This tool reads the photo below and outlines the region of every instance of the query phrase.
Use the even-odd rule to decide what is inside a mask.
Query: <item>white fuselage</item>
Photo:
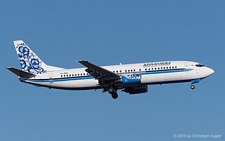
[[[162,84],[168,83],[191,82],[195,83],[195,81],[199,81],[209,76],[215,72],[211,69],[202,65],[203,66],[199,66],[198,63],[189,61],[162,61],[160,62],[152,62],[132,64],[105,66],[101,66],[103,68],[120,75],[135,74],[141,74],[141,83],[137,85],[141,85]],[[33,84],[38,86],[42,86],[52,88],[64,89],[73,90],[77,90],[94,89],[103,88],[99,85],[99,81],[85,71],[86,68],[77,68],[75,69],[63,69],[55,71],[47,72],[42,74],[38,74],[33,78],[28,79],[20,78],[22,82]],[[122,89],[131,85],[121,85]]]

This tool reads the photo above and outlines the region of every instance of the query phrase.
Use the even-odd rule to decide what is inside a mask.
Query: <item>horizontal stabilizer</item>
[[[8,67],[7,69],[14,73],[15,74],[20,77],[25,77],[30,78],[35,76],[35,75],[21,70],[15,69],[17,68]]]

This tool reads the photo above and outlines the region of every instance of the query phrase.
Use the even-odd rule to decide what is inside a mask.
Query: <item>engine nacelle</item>
[[[123,75],[121,78],[122,83],[123,85],[130,84],[134,84],[142,82],[141,81],[141,74],[130,74],[126,75]]]
[[[148,86],[146,85],[139,85],[141,86],[128,87],[123,90],[125,92],[131,94],[135,94],[146,93],[148,90]]]

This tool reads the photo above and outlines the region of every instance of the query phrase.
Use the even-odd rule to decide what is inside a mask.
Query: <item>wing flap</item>
[[[20,77],[25,77],[30,78],[35,76],[36,75],[26,72],[25,72],[21,70],[15,68],[9,67],[7,69],[15,74]]]

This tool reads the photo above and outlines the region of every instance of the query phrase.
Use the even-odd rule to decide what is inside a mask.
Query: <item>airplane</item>
[[[39,87],[43,87],[67,90],[79,90],[102,89],[102,92],[107,92],[111,95],[113,99],[117,99],[118,97],[117,91],[120,90],[126,93],[133,94],[140,94],[148,92],[148,85],[176,83],[187,82],[191,82],[191,89],[195,89],[195,83],[199,83],[203,79],[213,74],[214,70],[200,63],[191,61],[168,61],[150,62],[130,64],[123,64],[107,66],[99,66],[84,60],[77,61],[82,64],[84,68],[67,69],[48,65],[43,62],[22,40],[15,40],[14,44],[16,51],[22,70],[17,69],[12,67],[8,67],[7,69],[18,76],[18,79],[22,82],[34,85]]]

